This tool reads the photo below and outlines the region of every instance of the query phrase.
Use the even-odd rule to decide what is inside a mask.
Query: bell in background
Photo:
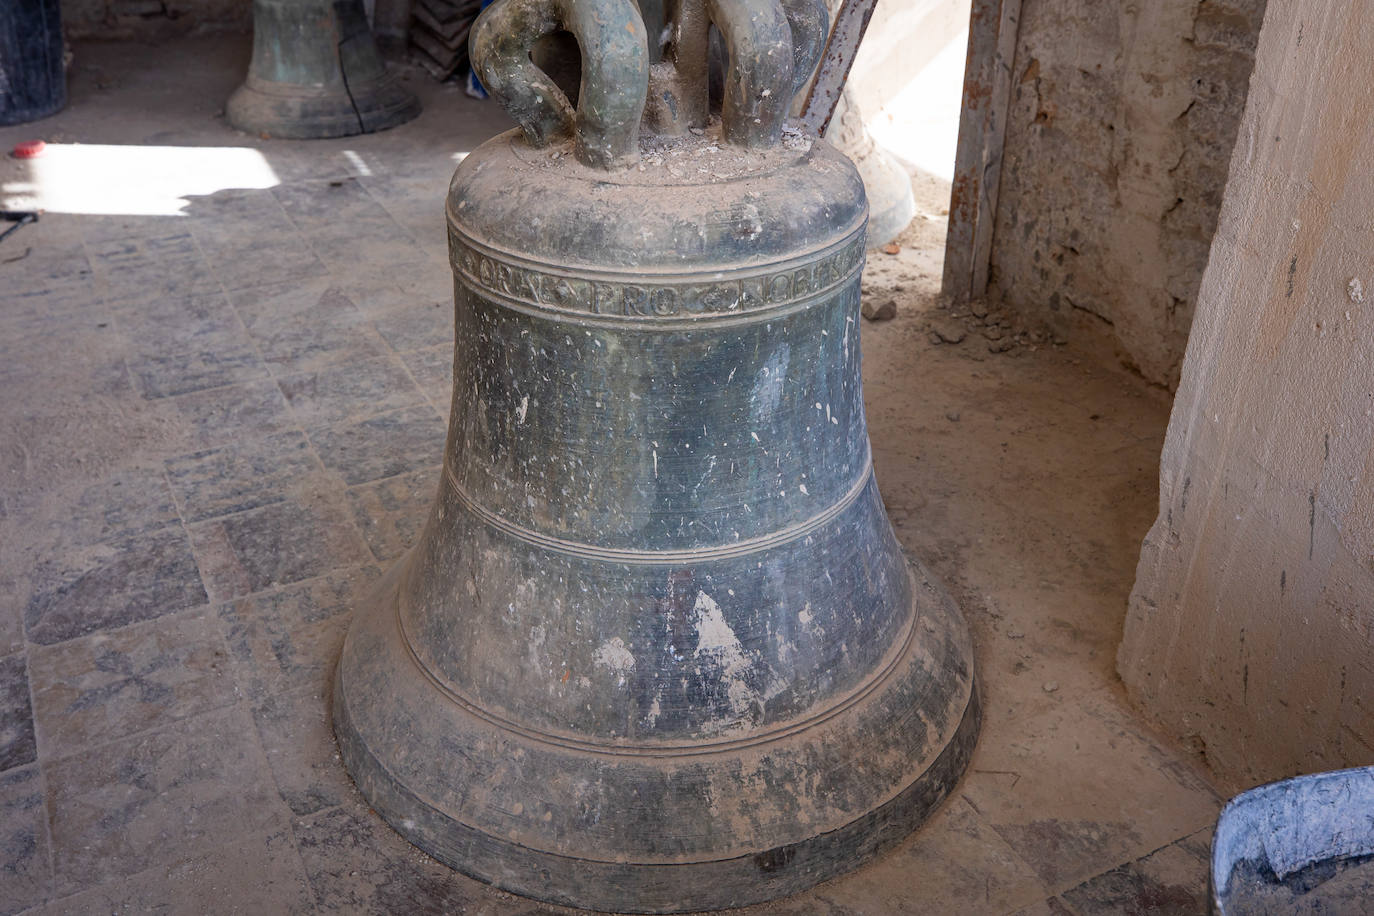
[[[915,215],[916,210],[910,175],[902,165],[870,136],[853,90],[846,86],[825,135],[828,142],[832,143],[852,161],[859,172],[870,204],[868,247],[875,248],[890,242],[908,226]]]
[[[868,205],[855,167],[831,146],[784,124],[792,95],[814,66],[825,35],[823,5],[801,0],[681,0],[669,9],[668,48],[651,69],[644,23],[632,0],[498,0],[475,25],[471,54],[485,84],[521,126],[484,144],[459,165],[446,200],[456,319],[453,402],[439,491],[418,542],[356,611],[335,678],[334,723],[344,763],[370,804],[403,836],[448,865],[518,894],[593,909],[658,913],[741,906],[801,890],[860,864],[904,838],[954,789],[975,743],[980,713],[967,627],[949,597],[920,564],[905,560],[878,495],[863,409],[858,318]],[[529,47],[559,28],[573,32],[584,55],[577,108],[530,60]],[[720,118],[709,115],[704,58],[711,22],[730,47]],[[654,131],[640,135],[647,94]]]
[[[7,0],[0,3],[0,126],[19,124],[47,117],[61,110],[66,105],[67,93],[60,6],[58,0]]]
[[[247,81],[229,97],[225,116],[234,127],[245,132],[289,139],[313,139],[346,136],[388,129],[412,119],[420,113],[420,102],[389,73],[383,64],[367,22],[361,0],[253,0],[254,43]]]

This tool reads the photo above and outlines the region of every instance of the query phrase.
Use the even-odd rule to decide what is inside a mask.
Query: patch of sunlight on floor
[[[886,105],[868,120],[868,129],[875,141],[907,163],[946,180],[953,178],[968,40],[966,29],[957,35]]]
[[[228,189],[267,189],[280,183],[277,175],[259,150],[239,147],[189,147],[52,143],[38,158],[18,161],[24,172],[20,180],[0,182],[0,208],[13,210],[40,209],[51,212],[102,215],[180,215],[192,197],[209,195]]]

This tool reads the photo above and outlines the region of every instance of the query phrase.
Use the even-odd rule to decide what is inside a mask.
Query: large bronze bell
[[[369,28],[361,0],[253,0],[254,38],[252,57],[246,81],[231,96],[226,105],[226,117],[234,127],[247,132],[288,139],[313,139],[346,136],[383,130],[413,119],[420,113],[420,102],[387,71]]]
[[[830,146],[783,124],[795,86],[814,67],[824,35],[824,7],[809,0],[680,0],[663,63],[649,70],[645,29],[632,0],[498,0],[477,23],[471,52],[485,83],[522,126],[483,145],[460,164],[446,201],[456,300],[454,394],[440,491],[419,541],[358,611],[336,677],[335,726],[345,764],[374,808],[410,841],[459,870],[520,894],[586,908],[666,913],[742,905],[797,891],[856,866],[908,834],[950,792],[970,757],[980,717],[967,629],[953,603],[922,567],[903,559],[874,481],[861,392],[858,314],[867,207],[856,170]],[[578,109],[530,61],[529,46],[557,28],[575,33],[584,58]],[[703,66],[677,51],[704,52],[709,22],[725,36],[730,61],[720,119],[709,117]],[[658,134],[640,134],[647,90],[656,94]]]

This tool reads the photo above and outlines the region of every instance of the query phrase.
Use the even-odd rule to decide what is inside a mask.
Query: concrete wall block
[[[1216,774],[1236,788],[1306,772],[1369,763],[1374,753],[1374,519],[1374,308],[1362,297],[1374,274],[1369,258],[1374,232],[1368,215],[1374,208],[1374,92],[1360,76],[1360,50],[1374,41],[1374,10],[1357,0],[1333,0],[1317,9],[1299,0],[1271,0],[1263,27],[1253,82],[1231,163],[1225,196],[1197,300],[1196,318],[1162,456],[1159,515],[1143,548],[1117,663],[1129,693],[1149,715],[1204,756]],[[1192,259],[1197,251],[1172,240],[1162,248],[1171,263]]]
[[[1067,301],[1113,324],[1127,360],[1151,381],[1176,384],[1196,296],[1245,99],[1264,0],[1163,0],[1145,5],[1125,0],[1024,0],[990,273],[996,293],[1017,309],[1043,318]],[[1061,232],[1071,221],[1081,236],[1070,243]],[[1076,216],[1056,222],[1040,215],[1066,211]]]

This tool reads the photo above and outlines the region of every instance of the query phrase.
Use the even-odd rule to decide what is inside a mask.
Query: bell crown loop
[[[520,126],[527,141],[537,149],[572,138],[576,159],[587,167],[612,172],[638,163],[640,126],[648,110],[650,126],[665,136],[705,127],[708,119],[708,29],[714,24],[724,40],[727,60],[721,116],[724,142],[751,150],[777,146],[794,95],[804,86],[819,61],[828,32],[828,14],[823,0],[669,0],[668,24],[663,33],[663,62],[651,65],[645,21],[634,0],[497,0],[477,19],[470,42],[470,58],[485,86]],[[576,110],[556,83],[530,60],[536,41],[562,29],[574,34],[581,52],[582,76]]]

